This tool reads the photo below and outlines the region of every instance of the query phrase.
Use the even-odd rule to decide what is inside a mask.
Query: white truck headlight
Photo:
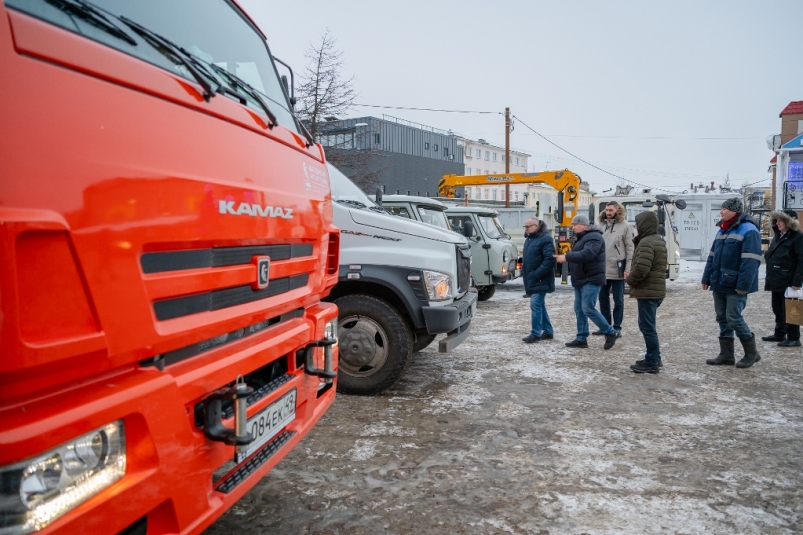
[[[123,421],[119,420],[102,427],[29,460],[0,468],[0,534],[17,535],[30,533],[42,529],[78,505],[123,477],[126,469],[125,442]]]
[[[507,250],[506,252],[505,250],[502,255],[502,260],[503,264],[507,264],[509,259]]]
[[[453,297],[453,290],[452,278],[450,275],[440,272],[424,270],[424,281],[429,300],[435,301],[448,299]]]

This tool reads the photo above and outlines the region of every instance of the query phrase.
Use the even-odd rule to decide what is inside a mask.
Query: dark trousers
[[[785,336],[790,340],[800,340],[800,325],[786,324],[786,317],[784,291],[772,291],[771,296],[772,310],[775,317],[775,330],[774,334],[777,336]]]
[[[650,366],[657,366],[661,361],[659,342],[656,327],[657,308],[661,305],[663,299],[637,299],[638,307],[638,325],[644,339],[646,347],[645,363]]]
[[[600,312],[609,324],[613,326],[615,330],[621,330],[624,311],[624,296],[625,280],[607,279],[605,285],[600,288],[599,300]],[[613,314],[611,314],[610,299],[612,293],[614,304]]]

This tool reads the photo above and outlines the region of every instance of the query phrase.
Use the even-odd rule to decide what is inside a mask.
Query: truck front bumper
[[[448,336],[439,342],[439,352],[443,353],[451,351],[466,339],[469,333],[471,320],[476,312],[477,295],[476,291],[472,289],[449,305],[437,307],[433,306],[423,306],[423,312],[427,329],[430,334],[448,333]]]

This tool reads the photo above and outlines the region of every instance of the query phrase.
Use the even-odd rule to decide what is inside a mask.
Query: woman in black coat
[[[525,223],[525,232],[526,238],[523,250],[523,276],[526,294],[530,297],[531,319],[531,330],[529,335],[523,338],[524,343],[532,343],[547,339],[553,339],[553,328],[547,312],[545,302],[546,294],[555,291],[555,247],[554,242],[547,229],[546,223],[537,219],[528,219]]]
[[[775,235],[768,249],[764,255],[766,264],[765,291],[772,291],[772,310],[775,316],[775,330],[773,335],[762,337],[763,341],[776,341],[780,347],[801,347],[800,326],[786,323],[785,299],[784,293],[788,286],[798,290],[803,284],[803,233],[800,232],[797,215],[793,210],[773,211],[770,215]]]

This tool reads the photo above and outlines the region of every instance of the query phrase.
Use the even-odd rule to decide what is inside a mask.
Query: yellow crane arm
[[[572,214],[577,216],[579,205],[580,177],[571,171],[567,169],[560,171],[548,171],[528,173],[491,174],[479,175],[469,175],[461,176],[452,174],[443,176],[438,185],[439,196],[454,198],[456,187],[467,186],[544,183],[563,193],[563,203],[571,202],[573,206]],[[561,205],[562,220],[559,225],[566,226],[571,225],[571,217]]]

